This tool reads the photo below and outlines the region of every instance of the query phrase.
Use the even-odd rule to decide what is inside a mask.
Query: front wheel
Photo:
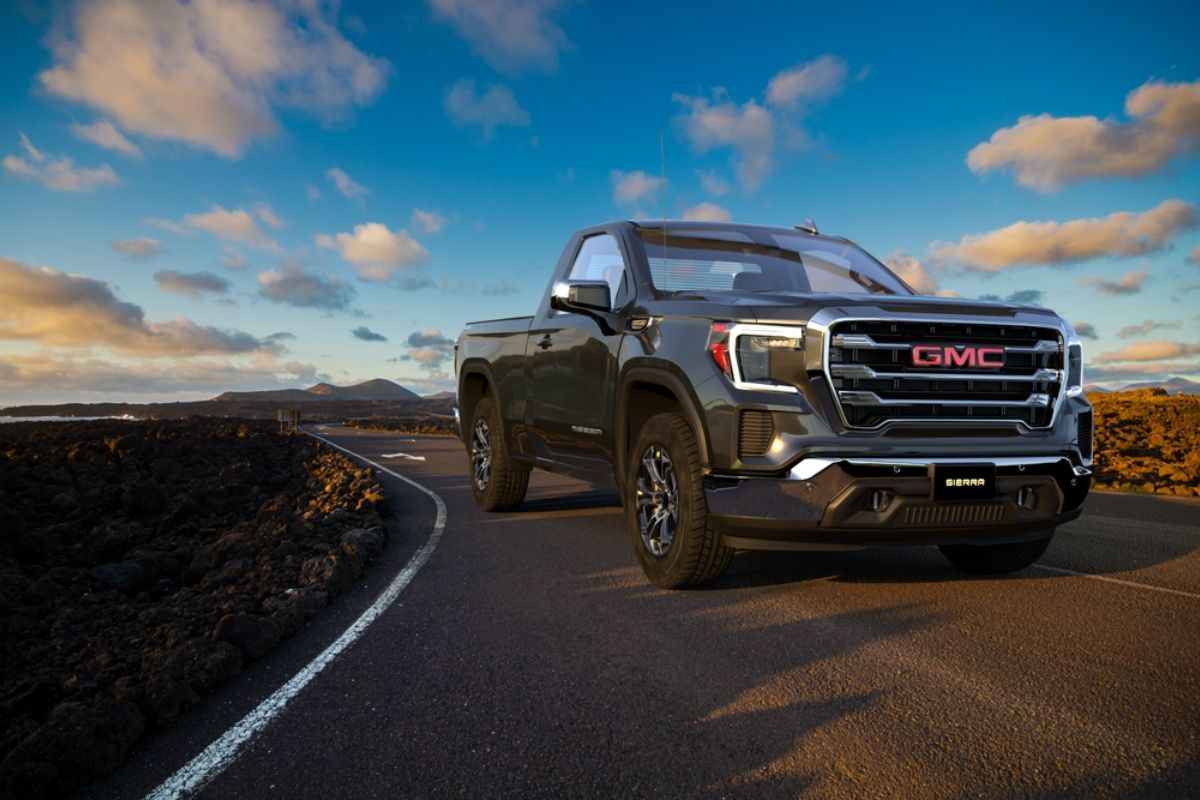
[[[652,582],[663,588],[695,588],[713,581],[726,571],[734,549],[721,545],[719,532],[710,524],[703,488],[702,466],[696,439],[686,419],[680,413],[663,413],[650,418],[642,428],[631,451],[622,494],[633,545],[643,571]]]
[[[1044,538],[1023,542],[987,545],[944,545],[939,547],[944,556],[956,567],[967,572],[991,575],[1008,573],[1018,571],[1031,565],[1038,560],[1049,546],[1053,533],[1052,528]]]
[[[473,411],[468,443],[473,494],[479,508],[484,511],[501,511],[510,510],[520,505],[526,493],[529,479],[529,470],[516,465],[510,460],[501,430],[498,412],[491,397],[484,397],[477,402]]]

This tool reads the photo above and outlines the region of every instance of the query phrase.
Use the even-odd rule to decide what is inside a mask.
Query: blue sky
[[[853,13],[791,4],[644,4],[455,0],[386,4],[198,0],[190,3],[96,2],[5,5],[0,17],[0,402],[193,399],[223,391],[388,377],[427,393],[452,387],[448,344],[467,320],[530,313],[571,230],[606,219],[661,215],[659,133],[665,136],[668,217],[703,216],[788,225],[812,216],[822,228],[856,240],[925,291],[1021,298],[1053,307],[1085,331],[1090,380],[1114,385],[1175,375],[1200,378],[1200,137],[1200,8],[1193,3],[1089,4],[860,4]]]

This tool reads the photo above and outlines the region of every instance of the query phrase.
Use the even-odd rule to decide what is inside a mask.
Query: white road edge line
[[[1200,600],[1200,594],[1174,589],[1135,582],[1058,567],[1049,566],[1040,564],[1032,564],[1033,568],[1038,569],[1083,577],[1125,586],[1192,598]]]
[[[390,470],[364,457],[312,433],[305,433],[412,486],[430,497],[436,505],[437,515],[433,533],[380,595],[340,636],[290,679],[217,739],[148,795],[147,800],[187,797],[197,792],[234,762],[245,745],[275,719],[292,699],[343,651],[359,638],[366,628],[392,604],[428,560],[440,541],[447,518],[446,504],[438,494],[413,480]]]

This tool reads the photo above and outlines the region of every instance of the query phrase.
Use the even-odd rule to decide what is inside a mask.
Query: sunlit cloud
[[[326,178],[332,183],[338,192],[349,199],[355,200],[369,194],[369,189],[353,180],[345,171],[337,167],[331,167],[325,171]],[[309,199],[315,199],[311,193]]]
[[[258,249],[277,254],[281,253],[282,249],[278,243],[264,234],[258,225],[258,219],[271,223],[280,223],[268,207],[260,205],[253,213],[244,209],[227,210],[214,202],[208,211],[190,214],[184,216],[184,223],[193,228],[205,231],[222,240],[239,242]]]
[[[613,201],[618,204],[634,204],[642,200],[650,198],[664,185],[663,179],[640,170],[626,172],[619,170],[613,170],[608,174],[613,190]]]
[[[343,232],[332,235],[320,234],[314,238],[318,246],[337,251],[344,261],[352,265],[360,278],[366,281],[387,282],[400,273],[427,260],[429,252],[404,229],[394,231],[378,221],[354,226],[353,232]]]
[[[529,71],[556,72],[560,53],[571,46],[564,31],[549,17],[564,4],[559,0],[427,0],[435,20],[448,24],[470,45],[472,53],[502,73],[514,75]]]
[[[165,247],[157,240],[147,237],[140,237],[131,239],[120,239],[110,243],[113,250],[124,255],[129,260],[141,261],[149,259],[165,252]]]
[[[85,350],[100,347],[139,356],[180,356],[247,353],[275,347],[245,332],[206,326],[181,318],[157,322],[148,320],[140,306],[119,299],[105,282],[48,268],[28,266],[10,259],[0,258],[0,283],[4,288],[6,302],[0,305],[0,339],[35,342],[45,345]]]
[[[777,148],[800,149],[811,146],[812,140],[804,125],[805,115],[812,106],[842,93],[847,83],[847,65],[841,58],[827,53],[807,63],[780,71],[769,80],[762,101],[752,98],[741,103],[729,97],[723,88],[714,89],[709,97],[676,93],[672,99],[684,109],[675,121],[694,151],[701,154],[727,148],[733,152],[732,164],[740,184],[748,191],[757,191],[774,167]]]
[[[718,222],[727,222],[731,220],[732,216],[727,210],[716,204],[709,202],[704,202],[685,209],[682,214],[683,220],[688,220]]]
[[[72,133],[78,138],[136,159],[142,159],[142,150],[118,130],[108,120],[101,120],[90,125],[74,124],[70,126]]]
[[[1200,355],[1200,343],[1189,343],[1166,340],[1154,340],[1133,343],[1118,350],[1102,353],[1095,359],[1099,362],[1140,362],[1166,360]]]
[[[997,271],[1021,265],[1058,265],[1082,261],[1102,256],[1121,257],[1142,255],[1164,249],[1181,233],[1196,228],[1198,221],[1195,206],[1179,200],[1167,200],[1155,208],[1142,212],[1117,212],[1106,217],[1073,220],[1066,222],[1018,222],[990,232],[965,236],[957,243],[933,242],[930,253],[937,259],[973,271]]]
[[[1125,339],[1147,335],[1155,331],[1176,329],[1180,327],[1180,322],[1163,321],[1150,319],[1146,319],[1141,323],[1128,325],[1121,328],[1117,334],[1118,338]]]
[[[449,222],[448,218],[437,211],[414,208],[410,218],[410,226],[426,234],[433,235],[440,233]]]
[[[456,82],[448,91],[443,102],[443,107],[452,123],[460,127],[478,126],[485,141],[493,138],[496,128],[506,126],[521,127],[530,125],[529,114],[517,102],[510,87],[500,84],[491,84],[482,92],[477,91],[475,79],[463,78]]]
[[[77,167],[72,159],[65,156],[50,156],[37,149],[25,135],[21,134],[21,142],[26,154],[22,156],[10,154],[3,159],[2,164],[7,173],[16,177],[37,181],[47,188],[55,191],[76,192],[89,192],[99,188],[117,185],[120,181],[115,171],[107,164],[92,168]]]
[[[123,132],[184,144],[232,158],[241,155],[253,140],[277,131],[276,108],[297,108],[328,122],[344,116],[354,107],[370,104],[383,90],[390,67],[385,60],[364,54],[337,30],[336,7],[306,2],[254,2],[250,0],[165,0],[151,4],[134,0],[86,0],[74,8],[68,25],[50,40],[55,65],[39,74],[40,85],[52,94],[94,108]]]
[[[1098,277],[1085,277],[1080,279],[1079,284],[1086,287],[1093,287],[1103,293],[1113,295],[1128,295],[1140,292],[1148,278],[1148,268],[1128,272],[1115,280]]]
[[[1170,84],[1151,80],[1130,93],[1126,99],[1125,111],[1129,121],[1124,122],[1092,116],[1057,117],[1047,114],[1021,117],[1015,126],[997,130],[988,141],[975,146],[967,155],[967,164],[975,173],[1013,167],[1018,184],[1044,192],[1053,191],[1065,185],[1091,178],[1136,177],[1157,171],[1176,158],[1200,151],[1200,81]]]

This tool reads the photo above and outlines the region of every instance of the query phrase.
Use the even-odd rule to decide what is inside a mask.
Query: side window
[[[572,266],[568,279],[581,280],[603,280],[608,282],[614,308],[618,308],[626,301],[629,290],[627,271],[617,243],[613,235],[601,234],[586,238]]]

